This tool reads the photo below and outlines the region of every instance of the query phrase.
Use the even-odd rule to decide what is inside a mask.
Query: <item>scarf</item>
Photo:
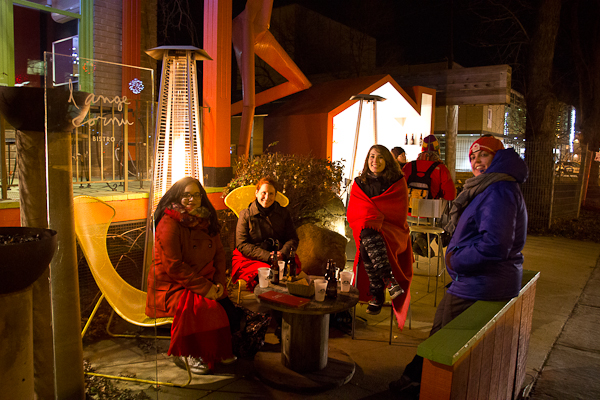
[[[505,173],[483,173],[476,177],[472,177],[466,181],[462,191],[453,202],[450,212],[450,221],[444,228],[446,232],[452,235],[457,227],[459,219],[465,209],[476,196],[481,193],[490,185],[499,181],[517,181],[514,177]]]
[[[268,217],[270,214],[274,209],[275,201],[270,207],[266,208],[264,207],[257,201],[259,200],[255,200],[255,202],[257,206],[257,208],[260,214],[266,217]]]
[[[177,221],[182,225],[188,228],[193,229],[197,228],[202,229],[207,229],[210,224],[209,218],[210,212],[208,209],[202,206],[190,211],[186,210],[183,205],[176,203],[171,203],[165,210],[165,212],[168,216]]]

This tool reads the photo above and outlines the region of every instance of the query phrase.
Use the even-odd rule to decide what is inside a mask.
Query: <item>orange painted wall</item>
[[[139,199],[106,201],[115,208],[116,214],[113,222],[122,222],[140,220],[146,220],[148,201],[147,197]],[[0,210],[0,226],[2,227],[21,226],[20,219],[20,208],[4,208]],[[208,197],[216,210],[222,210],[227,208],[222,197],[220,192],[216,193],[209,193]]]
[[[204,167],[230,167],[230,157],[231,103],[231,54],[232,0],[204,0],[204,49],[214,60],[203,61],[198,67],[203,69],[203,133]]]
[[[0,210],[0,226],[4,227],[8,227],[21,226],[20,219],[20,208],[5,208]]]

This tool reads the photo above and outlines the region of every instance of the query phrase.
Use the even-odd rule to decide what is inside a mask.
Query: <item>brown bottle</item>
[[[288,281],[294,281],[294,280],[296,276],[296,271],[297,267],[295,259],[295,253],[294,249],[291,249],[290,252],[287,262],[287,265]]]
[[[327,263],[326,280],[327,280],[326,297],[334,300],[337,296],[337,287],[336,270],[336,266],[335,262],[330,258]]]
[[[273,252],[272,255],[272,263],[270,273],[270,280],[272,284],[279,284],[279,268],[278,261],[277,252]]]

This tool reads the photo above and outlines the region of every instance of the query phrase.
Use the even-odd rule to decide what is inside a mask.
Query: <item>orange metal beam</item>
[[[231,37],[232,15],[232,0],[204,0],[204,49],[214,60],[203,62],[203,143],[205,171],[208,170],[207,186],[224,186],[229,180],[225,182],[219,182],[220,178],[224,178],[227,173],[218,169],[230,168],[231,94]],[[211,171],[215,176],[211,178]]]

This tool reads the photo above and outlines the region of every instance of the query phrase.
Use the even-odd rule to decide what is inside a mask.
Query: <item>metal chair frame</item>
[[[445,262],[443,254],[442,240],[442,236],[444,229],[436,226],[436,219],[442,218],[444,207],[444,203],[443,199],[412,199],[412,215],[416,224],[408,225],[411,233],[422,233],[426,234],[428,250],[427,252],[428,276],[427,292],[430,293],[430,284],[431,258],[436,257],[436,272],[435,283],[434,306],[437,306],[437,290],[439,277],[442,276],[444,285],[445,285]],[[430,244],[432,234],[437,238],[438,250],[436,255],[432,256],[432,250]],[[424,218],[431,219],[431,222],[427,221],[425,226],[420,224]],[[419,263],[417,254],[415,263]]]

